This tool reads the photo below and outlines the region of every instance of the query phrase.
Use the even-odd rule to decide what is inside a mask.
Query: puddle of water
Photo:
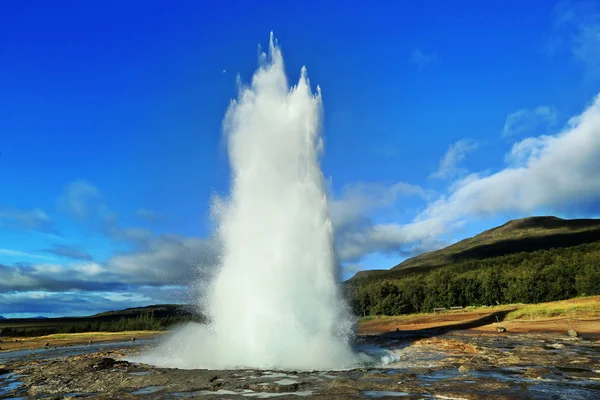
[[[262,374],[262,377],[277,378],[290,378],[290,376],[288,374],[282,373],[266,372]]]
[[[9,381],[11,382],[7,382],[4,384],[0,385],[0,396],[7,394],[17,389],[24,384],[22,383],[24,382],[16,381]]]
[[[136,395],[143,395],[155,393],[164,389],[164,386],[148,386],[137,390],[133,392],[131,392],[131,394]]]
[[[372,398],[387,397],[405,397],[410,395],[410,394],[406,392],[388,391],[363,391],[362,394],[366,397]]]
[[[418,379],[423,380],[429,381],[434,380],[438,380],[451,379],[461,375],[461,374],[458,370],[448,369],[446,370],[441,370],[425,374],[418,375]]]
[[[588,369],[584,368],[570,367],[560,366],[556,366],[557,369],[564,372],[581,373],[587,373],[592,372]]]
[[[262,398],[271,398],[283,396],[290,396],[307,397],[312,395],[313,391],[291,392],[281,392],[273,393],[259,392],[255,392],[251,390],[246,390],[239,392],[221,389],[216,391],[209,391],[207,390],[191,392],[184,392],[172,393],[171,395],[176,398],[195,397],[215,395],[217,396],[222,395],[240,395],[245,397]]]
[[[257,393],[259,392],[251,393],[245,393],[241,394],[245,397],[266,398],[271,398],[283,396],[289,396],[308,397],[312,395],[313,391],[309,390],[310,391],[290,392],[268,393]]]
[[[129,373],[129,375],[134,376],[144,376],[151,375],[152,372],[150,371],[141,371],[139,372],[133,372]]]
[[[12,362],[25,359],[34,360],[41,360],[52,359],[109,350],[122,350],[125,348],[131,348],[148,345],[157,341],[156,337],[151,339],[140,339],[135,342],[127,341],[115,342],[95,343],[91,345],[87,344],[81,344],[65,347],[45,348],[33,349],[15,350],[4,352],[0,352],[0,364]]]
[[[291,379],[283,379],[273,382],[279,385],[288,385],[297,384],[298,382],[297,380]]]

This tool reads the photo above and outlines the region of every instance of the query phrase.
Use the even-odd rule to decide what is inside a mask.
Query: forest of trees
[[[124,317],[114,320],[95,320],[92,318],[84,318],[80,321],[72,321],[50,325],[45,325],[47,320],[42,320],[37,324],[33,323],[27,326],[12,326],[0,328],[0,336],[21,337],[30,337],[61,333],[105,332],[139,331],[137,330],[166,330],[171,326],[180,323],[191,321],[202,322],[202,317],[195,318],[189,315],[176,315],[165,317],[155,318],[154,313],[150,312],[145,312],[135,317]]]
[[[361,317],[371,315],[395,315],[422,312],[429,312],[438,307],[494,305],[516,303],[535,303],[562,300],[578,296],[600,295],[600,242],[571,247],[537,251],[530,253],[521,253],[479,260],[467,260],[424,273],[407,273],[404,277],[389,279],[380,277],[357,279],[347,282],[345,289],[354,313]]]

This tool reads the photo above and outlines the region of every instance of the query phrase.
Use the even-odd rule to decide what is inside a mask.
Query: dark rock
[[[0,368],[0,375],[6,374],[10,372],[12,372],[8,369],[2,368]]]
[[[107,369],[113,367],[117,362],[117,361],[111,358],[105,357],[106,358],[102,358],[99,362],[93,363],[92,368],[95,369],[101,370],[103,369]]]

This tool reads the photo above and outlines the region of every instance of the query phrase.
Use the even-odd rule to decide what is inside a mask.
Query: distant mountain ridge
[[[600,219],[573,219],[569,220],[551,216],[539,216],[508,221],[503,225],[487,230],[477,235],[436,251],[428,252],[406,260],[388,270],[376,270],[362,271],[356,274],[351,280],[367,278],[378,279],[392,278],[408,274],[424,272],[450,265],[465,260],[481,260],[494,257],[523,252],[530,252],[553,248],[562,248],[600,241]]]
[[[77,317],[42,318],[38,317],[26,318],[0,318],[0,336],[38,336],[56,333],[72,333],[96,331],[100,330],[107,331],[140,330],[162,330],[173,324],[182,323],[191,321],[198,322],[205,322],[206,318],[193,305],[171,304],[160,304],[143,307],[138,307],[121,310],[109,311],[89,316]]]

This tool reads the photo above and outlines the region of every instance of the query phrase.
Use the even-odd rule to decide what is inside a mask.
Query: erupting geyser
[[[344,368],[357,364],[359,357],[349,346],[353,326],[350,314],[340,294],[337,282],[337,265],[333,247],[333,234],[323,176],[318,162],[322,144],[320,132],[322,102],[319,87],[313,95],[304,67],[297,85],[290,88],[285,74],[282,53],[271,35],[269,54],[262,54],[260,67],[255,73],[249,86],[240,88],[238,99],[232,102],[226,114],[224,128],[232,171],[232,187],[228,201],[215,204],[215,212],[219,225],[217,234],[223,247],[220,268],[201,302],[212,320],[210,325],[189,324],[176,332],[155,350],[138,361],[177,368],[249,368],[316,369]]]

